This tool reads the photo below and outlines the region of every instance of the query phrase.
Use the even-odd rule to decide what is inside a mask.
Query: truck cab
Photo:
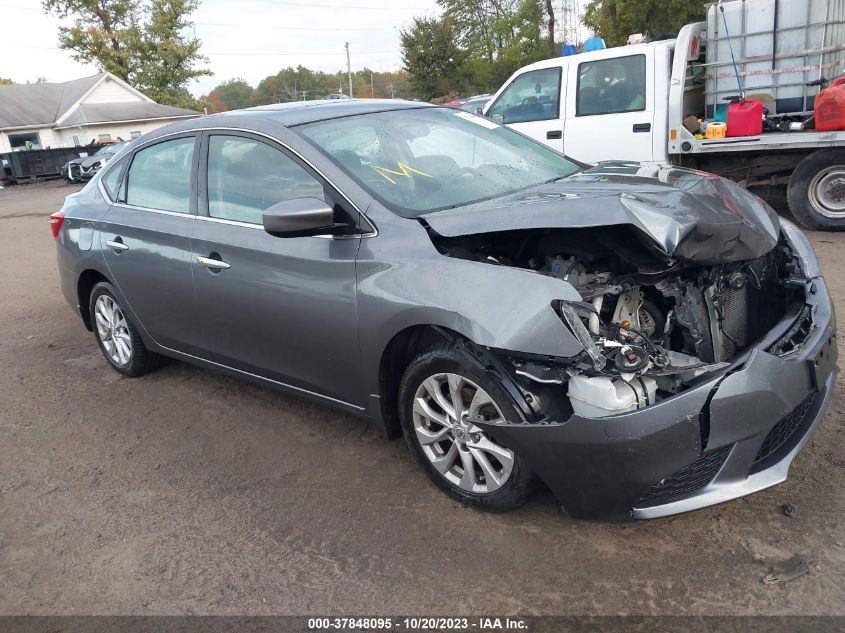
[[[779,0],[749,0],[725,3],[723,14],[716,5],[709,5],[707,21],[684,25],[675,39],[608,48],[537,62],[515,72],[489,102],[483,114],[583,163],[617,160],[679,165],[713,173],[739,183],[778,207],[787,202],[795,218],[806,228],[818,230],[845,230],[845,130],[817,131],[814,124],[814,103],[817,92],[845,71],[845,7],[823,0]],[[748,98],[763,104],[763,133],[739,136],[732,134],[728,101]],[[724,117],[726,107],[728,138],[706,138],[700,131],[701,123]]]
[[[653,162],[667,162],[668,94],[674,40],[606,49],[542,61],[525,67],[514,73],[488,104],[484,114],[496,122],[503,123],[580,161],[590,163],[611,159]]]

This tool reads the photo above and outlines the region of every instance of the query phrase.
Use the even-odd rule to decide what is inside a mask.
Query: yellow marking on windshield
[[[389,174],[396,176],[410,178],[411,173],[418,174],[418,175],[431,178],[431,175],[411,167],[401,162],[397,162],[397,165],[400,171],[378,166],[372,166],[372,168],[389,182],[394,185],[398,182],[387,175]]]

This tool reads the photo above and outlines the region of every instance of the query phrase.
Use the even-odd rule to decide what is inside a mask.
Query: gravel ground
[[[180,363],[139,379],[121,379],[102,359],[92,336],[65,302],[58,287],[54,244],[45,218],[73,188],[51,183],[0,189],[0,518],[0,614],[434,614],[845,614],[845,427],[842,382],[818,433],[795,462],[787,483],[745,499],[670,519],[630,524],[599,524],[573,521],[560,511],[550,494],[540,492],[524,509],[505,515],[482,514],[459,506],[434,489],[413,463],[403,442],[384,440],[356,418]],[[845,315],[845,234],[811,234],[841,315]],[[763,584],[770,565],[798,553],[815,556],[809,573],[786,584]],[[796,506],[793,518],[781,511],[786,503]]]

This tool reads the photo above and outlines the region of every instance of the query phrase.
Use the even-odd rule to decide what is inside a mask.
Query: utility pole
[[[395,92],[394,87],[391,83],[386,89],[390,91],[391,99],[393,99],[396,97],[394,96]]]
[[[349,89],[349,95],[351,99],[353,96],[352,80],[351,67],[349,45],[347,41],[345,45],[346,50],[347,62],[348,77]]]
[[[371,70],[371,98],[374,98],[374,88],[373,77],[373,73]]]

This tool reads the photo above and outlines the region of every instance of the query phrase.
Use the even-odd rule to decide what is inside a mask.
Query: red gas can
[[[820,92],[816,97],[814,102],[815,128],[820,131],[835,131],[845,129],[845,77],[840,77],[833,82],[832,86]]]
[[[752,99],[730,103],[727,109],[727,136],[732,137],[761,135],[763,127],[763,104],[759,101]]]

